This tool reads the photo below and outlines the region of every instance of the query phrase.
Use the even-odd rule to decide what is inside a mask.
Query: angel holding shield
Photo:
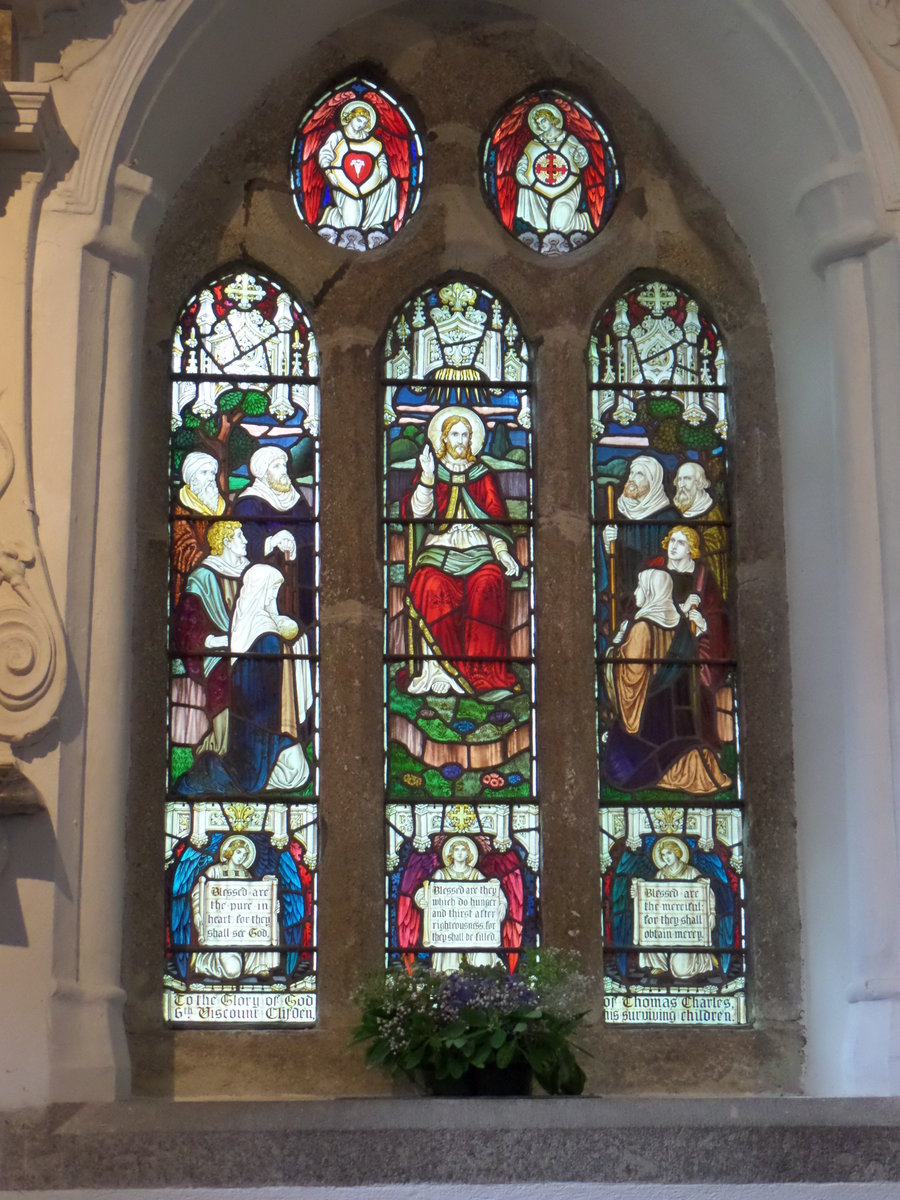
[[[499,121],[487,144],[488,187],[504,226],[537,249],[546,252],[573,247],[597,233],[608,215],[615,188],[615,169],[609,146],[599,127],[578,104],[553,91],[551,100],[544,94],[530,96],[519,102]],[[555,235],[542,242],[545,234]]]
[[[346,247],[362,250],[384,243],[402,224],[407,214],[411,180],[412,132],[402,111],[373,88],[362,93],[345,87],[316,107],[300,130],[295,176],[299,189],[298,203],[305,219],[325,237]]]

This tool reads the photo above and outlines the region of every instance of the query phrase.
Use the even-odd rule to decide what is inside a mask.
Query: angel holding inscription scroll
[[[680,981],[716,972],[727,977],[733,962],[733,952],[741,942],[739,911],[735,900],[740,885],[727,848],[716,842],[711,850],[701,850],[694,836],[646,836],[638,849],[630,849],[624,842],[616,849],[617,865],[610,890],[608,915],[616,948],[615,959],[622,979],[648,981],[664,975]],[[640,948],[635,961],[631,954]],[[733,964],[740,971],[742,963]]]
[[[256,848],[248,838],[236,835],[224,839],[218,848],[219,861],[211,863],[201,874],[191,891],[191,908],[193,924],[198,933],[203,929],[203,916],[201,899],[204,888],[201,880],[249,880],[253,877],[250,870],[256,855]],[[192,955],[191,966],[198,975],[225,980],[235,980],[244,975],[267,975],[280,965],[278,953],[227,949],[223,950],[202,950]]]
[[[468,836],[454,835],[432,850],[425,853],[413,850],[401,875],[397,917],[398,942],[408,966],[429,942],[424,930],[425,918],[434,893],[431,885],[461,885],[448,890],[464,895],[468,884],[496,883],[497,889],[490,897],[491,919],[499,925],[499,935],[485,944],[483,936],[483,913],[475,919],[480,929],[466,929],[472,909],[459,904],[449,916],[460,924],[459,946],[431,949],[430,968],[443,972],[457,971],[463,962],[480,966],[497,966],[502,959],[489,948],[494,945],[504,950],[505,968],[514,970],[521,945],[524,909],[524,886],[521,861],[513,848],[500,851],[484,847]]]
[[[716,919],[715,906],[708,881],[697,868],[690,864],[688,846],[678,837],[663,837],[655,843],[652,850],[652,859],[657,868],[655,881],[673,881],[679,884],[703,881],[699,886],[704,887],[706,899],[705,911],[700,914],[705,921],[706,927],[703,932],[707,944],[712,945]],[[681,951],[672,953],[654,952],[642,953],[639,957],[639,965],[643,968],[649,968],[652,975],[669,974],[675,979],[687,979],[713,971],[717,967],[716,959],[709,953],[698,951]]]
[[[305,847],[295,832],[286,848],[274,844],[270,836],[263,833],[212,833],[201,847],[187,836],[175,844],[167,873],[171,890],[166,937],[172,976],[182,981],[197,977],[231,983],[253,976],[298,977],[310,971],[313,933],[313,878],[304,861]],[[239,911],[252,914],[253,921],[235,920],[230,901],[251,901],[250,907]],[[283,956],[261,945],[272,945],[280,925]],[[245,895],[234,896],[246,882]]]

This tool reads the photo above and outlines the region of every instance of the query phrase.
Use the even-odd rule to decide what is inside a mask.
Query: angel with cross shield
[[[593,236],[605,222],[615,196],[616,174],[611,149],[600,127],[580,104],[558,92],[533,94],[518,102],[500,119],[487,142],[485,160],[487,191],[504,226],[536,250],[546,253],[570,250]]]

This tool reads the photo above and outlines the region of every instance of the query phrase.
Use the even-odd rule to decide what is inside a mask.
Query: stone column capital
[[[13,171],[17,173],[32,171],[42,174],[51,172],[62,175],[74,159],[73,147],[61,124],[49,84],[24,81],[0,82],[0,172]]]
[[[870,181],[862,163],[848,160],[836,163],[822,176],[807,181],[795,197],[795,210],[805,226],[812,245],[812,265],[816,271],[824,274],[828,267],[843,260],[862,257],[891,238],[892,232],[885,224],[874,203]]]

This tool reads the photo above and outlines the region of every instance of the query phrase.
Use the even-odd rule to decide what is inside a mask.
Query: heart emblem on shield
[[[342,165],[346,174],[356,184],[363,184],[372,173],[374,166],[374,159],[372,155],[364,151],[353,151],[345,154]]]

